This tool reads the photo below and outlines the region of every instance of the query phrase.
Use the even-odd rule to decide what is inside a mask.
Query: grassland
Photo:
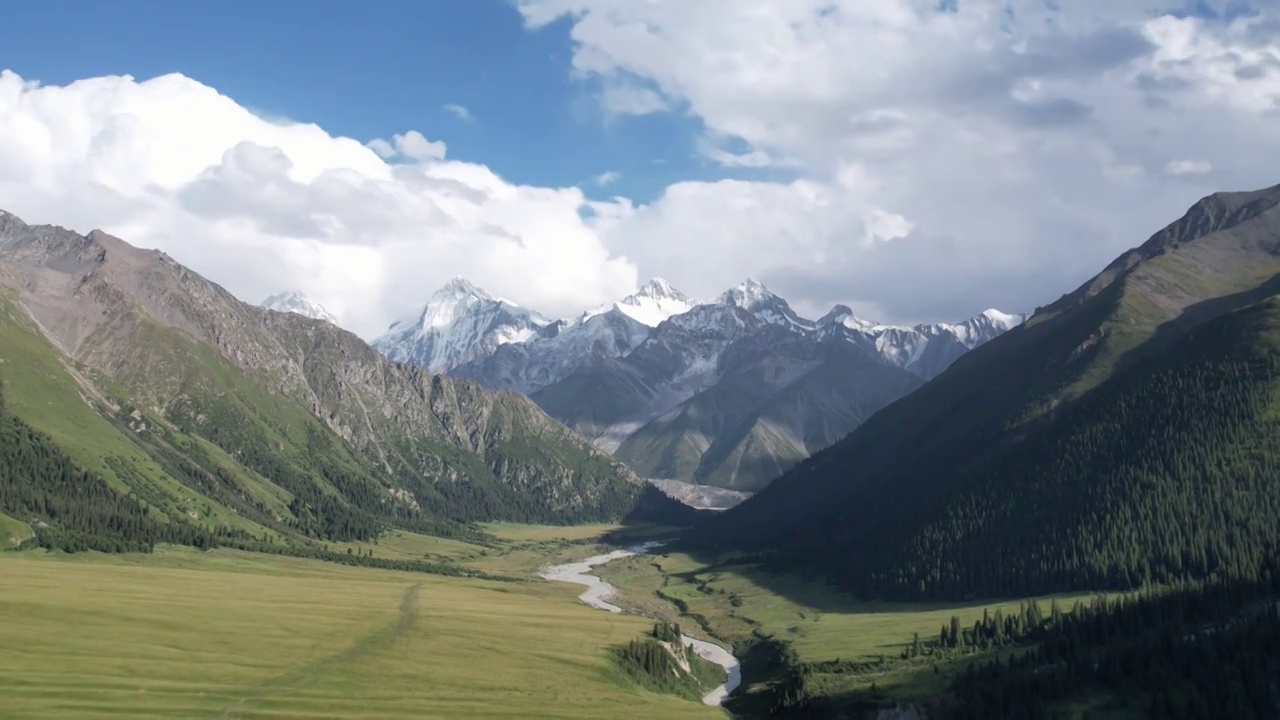
[[[377,557],[392,559],[420,559],[454,561],[464,561],[477,558],[488,550],[483,546],[463,541],[426,535],[400,530],[392,530],[380,536],[376,542],[350,542],[330,543],[330,547],[338,552],[344,552],[349,549],[359,554],[371,552]]]
[[[697,703],[643,690],[621,676],[608,651],[653,627],[646,619],[599,612],[578,603],[571,588],[541,582],[503,583],[437,577],[227,551],[164,550],[151,556],[124,556],[0,553],[0,676],[0,705],[6,718],[80,717],[291,718],[481,718],[718,717],[723,713]],[[407,552],[416,538],[392,542]]]
[[[539,542],[563,540],[569,541],[594,539],[618,529],[618,525],[608,524],[591,524],[575,526],[560,526],[530,525],[494,522],[481,525],[486,531],[501,539],[516,542]]]
[[[4,514],[0,512],[0,550],[12,544],[16,545],[33,535],[31,528],[25,523]]]
[[[939,663],[935,672],[933,662],[897,663],[917,632],[923,642],[934,641],[952,616],[959,616],[961,627],[970,627],[988,611],[1017,612],[1019,601],[970,602],[962,605],[863,603],[822,583],[766,575],[752,567],[734,565],[709,567],[687,555],[675,553],[667,555],[639,556],[619,560],[598,568],[599,576],[617,586],[625,599],[612,601],[633,612],[680,622],[690,635],[711,635],[726,642],[741,643],[757,632],[785,641],[795,649],[801,662],[811,666],[834,663],[861,665],[859,672],[813,673],[812,687],[834,696],[869,690],[873,684],[883,699],[907,701],[931,695],[942,689],[951,675],[964,669],[974,658],[953,658]],[[1057,596],[1066,608],[1088,595]],[[1051,598],[1042,598],[1046,608]]]

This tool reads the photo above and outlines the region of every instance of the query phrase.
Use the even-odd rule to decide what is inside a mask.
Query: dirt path
[[[389,648],[399,639],[412,631],[419,617],[418,596],[420,585],[416,584],[407,588],[402,596],[396,621],[359,638],[352,646],[338,653],[295,669],[271,679],[252,690],[222,711],[221,719],[228,720],[239,718],[246,705],[269,696],[282,690],[304,687],[343,668]]]

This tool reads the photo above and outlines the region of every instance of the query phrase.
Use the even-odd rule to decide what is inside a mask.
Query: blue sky
[[[1212,191],[1266,187],[1280,180],[1280,0],[958,0],[932,6],[920,0],[276,0],[156,0],[0,2],[6,37],[0,60],[0,206],[28,219],[86,230],[100,226],[140,245],[160,248],[249,301],[293,288],[312,295],[359,333],[376,333],[455,275],[550,315],[568,316],[624,296],[649,277],[662,276],[692,296],[711,297],[751,275],[815,318],[840,302],[868,319],[904,323],[963,320],[989,307],[1024,312],[1068,292]],[[410,130],[448,145],[445,159],[415,136],[388,160],[384,151]],[[599,188],[593,177],[619,172],[619,182]],[[450,103],[468,108],[471,122],[445,110]]]
[[[140,80],[176,71],[215,88],[253,110],[321,124],[329,133],[366,141],[412,129],[448,144],[451,157],[489,165],[512,182],[553,186],[579,185],[597,197],[619,193],[644,203],[677,179],[760,175],[746,170],[728,174],[697,156],[694,143],[700,121],[679,113],[609,118],[592,97],[593,83],[572,77],[568,18],[531,32],[524,27],[520,13],[509,0],[380,0],[363,3],[346,0],[227,0],[216,2],[48,0],[4,3],[0,15],[7,26],[37,28],[42,31],[11,33],[4,43],[4,65],[26,78],[54,85],[107,74],[129,74]],[[597,189],[592,179],[604,172],[620,173],[618,182]],[[443,109],[449,103],[469,109],[474,120],[463,121]]]

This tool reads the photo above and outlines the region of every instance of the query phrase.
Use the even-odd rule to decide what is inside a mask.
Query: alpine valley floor
[[[788,576],[766,575],[751,564],[710,565],[681,552],[627,557],[596,568],[597,575],[619,589],[611,600],[626,612],[666,618],[730,643],[742,661],[743,686],[724,706],[737,718],[769,717],[771,706],[786,689],[788,672],[804,673],[803,694],[832,703],[852,717],[881,717],[877,709],[926,703],[947,692],[951,680],[972,665],[1008,655],[1009,651],[939,653],[931,658],[902,659],[917,633],[925,646],[937,646],[940,628],[957,617],[961,628],[970,628],[987,613],[1015,614],[1022,604],[1017,600],[976,601],[962,604],[894,603],[862,602],[825,584]],[[1077,600],[1088,602],[1092,595],[1062,595],[1037,599],[1043,607],[1072,607]],[[1112,718],[1138,717],[1120,708]]]
[[[1013,599],[947,604],[864,603],[827,585],[788,576],[766,575],[752,565],[705,562],[679,552],[621,557],[591,571],[618,589],[608,600],[624,612],[602,612],[579,601],[580,587],[537,578],[539,568],[581,560],[644,540],[669,540],[675,531],[659,527],[580,526],[564,528],[493,523],[484,528],[497,540],[485,546],[397,531],[349,550],[390,558],[434,557],[508,580],[449,577],[231,550],[160,546],[151,554],[64,553],[33,550],[0,553],[0,714],[4,718],[634,718],[889,717],[883,709],[937,701],[970,667],[1025,652],[1027,645],[939,647],[939,628],[974,628],[988,616],[1014,618],[1031,606]],[[674,623],[690,635],[729,645],[741,661],[742,683],[721,708],[705,706],[695,694],[647,684],[620,660],[627,645],[652,640],[656,620]],[[1062,718],[1145,718],[1142,708],[1112,693],[1092,693],[1057,706]],[[1037,599],[1047,619],[1093,599],[1088,594]],[[819,701],[818,715],[777,708],[788,697]]]
[[[319,561],[224,550],[204,551],[163,545],[153,554],[114,555],[34,551],[0,552],[0,713],[6,718],[312,718],[714,718],[725,713],[697,701],[646,690],[624,675],[610,652],[653,628],[651,619],[596,611],[580,603],[570,586],[538,580],[532,573],[541,563],[593,551],[593,535],[607,528],[490,527],[504,544],[488,548],[406,534],[382,537],[376,547],[380,556],[436,554],[522,579],[503,582],[344,566]]]

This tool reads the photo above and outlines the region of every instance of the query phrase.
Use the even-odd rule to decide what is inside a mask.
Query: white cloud
[[[414,160],[441,160],[445,158],[447,149],[445,142],[427,140],[421,133],[411,130],[406,133],[394,135],[390,141],[381,138],[377,138],[369,142],[368,146],[381,157],[385,159],[393,159],[399,156]]]
[[[596,185],[603,187],[617,182],[621,177],[621,172],[610,170],[599,174],[594,177],[593,180]]]
[[[335,312],[346,326],[368,337],[381,331],[391,319],[417,306],[452,275],[463,274],[490,290],[556,313],[568,314],[622,295],[637,283],[636,267],[610,252],[579,213],[587,202],[578,188],[554,189],[513,185],[484,166],[444,159],[445,146],[411,131],[365,146],[355,140],[331,137],[317,126],[266,121],[198,82],[174,74],[139,83],[130,77],[98,77],[64,86],[39,86],[5,70],[0,76],[0,206],[31,222],[57,223],[83,231],[99,227],[141,246],[160,248],[251,302],[285,288],[299,288]],[[380,154],[404,161],[391,165]]]
[[[644,115],[658,113],[670,108],[663,96],[651,89],[624,82],[610,83],[603,91],[601,97],[602,105],[608,113],[616,115]]]
[[[467,107],[457,104],[450,103],[443,106],[445,111],[464,121],[470,121],[474,120],[474,116]]]
[[[1024,310],[1052,300],[1182,213],[1199,196],[1217,190],[1263,187],[1280,181],[1280,22],[1276,0],[1255,1],[1259,13],[1227,22],[1166,15],[1177,4],[1162,0],[1046,2],[1039,0],[961,0],[955,12],[937,12],[937,3],[911,0],[705,0],[697,2],[634,2],[630,0],[517,0],[531,30],[564,18],[572,24],[573,73],[602,89],[601,102],[613,113],[627,110],[613,95],[617,86],[648,93],[637,113],[676,109],[701,121],[706,136],[697,149],[715,164],[783,172],[802,178],[804,185],[714,183],[696,186],[702,210],[679,199],[696,188],[679,185],[613,232],[636,233],[637,223],[654,229],[646,242],[697,256],[690,266],[747,266],[786,293],[820,305],[837,300],[874,305],[888,319],[943,319],[992,305]],[[643,271],[678,277],[644,249],[623,243]],[[909,236],[867,244],[865,237],[897,237],[910,226]],[[1208,2],[1219,12],[1240,3]],[[1173,165],[1190,151],[1195,165]]]
[[[1211,172],[1213,168],[1211,163],[1207,161],[1191,160],[1175,160],[1169,162],[1165,168],[1165,172],[1172,175],[1184,175],[1203,174]]]
[[[0,77],[0,206],[36,221],[105,229],[166,251],[250,300],[296,286],[337,312],[345,324],[368,337],[455,274],[548,313],[568,315],[627,293],[641,276],[662,275],[692,294],[711,295],[751,274],[815,313],[839,300],[887,321],[951,319],[991,306],[1020,311],[1052,300],[1172,219],[1203,193],[1274,185],[1280,146],[1280,23],[1271,0],[1262,14],[1226,23],[1159,15],[1167,0],[1078,0],[1059,12],[1040,0],[961,0],[958,12],[936,13],[925,0],[702,0],[695,2],[635,2],[631,0],[518,0],[530,29],[568,16],[574,45],[573,67],[611,116],[680,113],[701,123],[694,146],[727,175],[773,178],[690,180],[671,184],[651,203],[588,200],[580,189],[514,185],[487,167],[450,158],[444,142],[413,131],[367,142],[331,136],[316,125],[265,119],[193,80],[173,75],[142,82],[112,76],[41,88],[9,72]]]

